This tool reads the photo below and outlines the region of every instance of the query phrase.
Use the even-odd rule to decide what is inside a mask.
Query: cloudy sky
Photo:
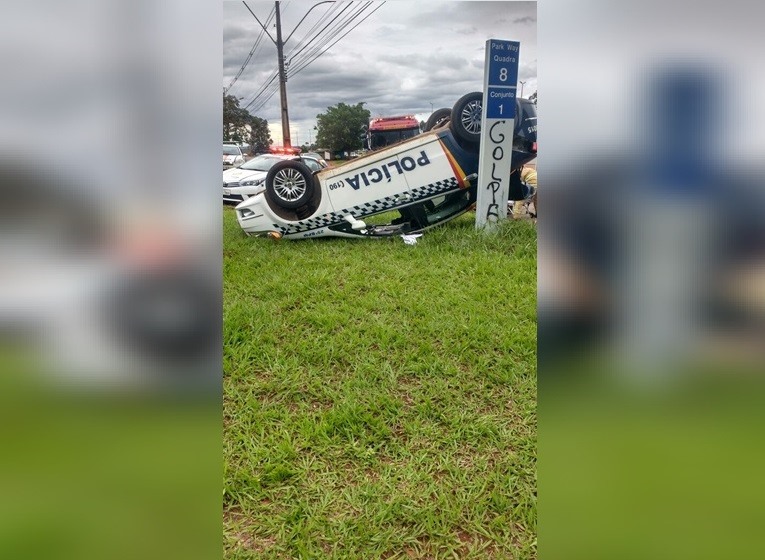
[[[301,19],[317,1],[288,0],[281,3],[283,37],[293,34],[285,44],[285,54],[294,75],[288,78],[287,87],[292,145],[298,145],[315,138],[316,115],[341,102],[352,105],[363,101],[373,116],[412,114],[425,121],[433,109],[450,106],[465,93],[482,90],[485,44],[488,38],[520,41],[519,81],[524,81],[523,96],[527,97],[537,89],[537,40],[536,2],[420,0],[416,2],[405,0],[327,3],[316,7],[296,29]],[[229,91],[253,114],[268,120],[275,146],[282,143],[278,82],[274,81],[256,98],[277,71],[276,46],[266,37],[262,37],[250,61]],[[223,88],[228,87],[241,68],[261,33],[261,27],[241,1],[225,1],[223,8]],[[247,4],[262,23],[272,14],[274,2],[248,0]],[[275,39],[276,35],[273,19],[268,29]],[[313,61],[311,56],[327,49]]]

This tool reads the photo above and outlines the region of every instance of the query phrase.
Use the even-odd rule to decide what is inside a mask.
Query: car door
[[[442,145],[434,134],[423,134],[408,141],[397,144],[352,161],[335,168],[330,168],[319,174],[325,194],[329,195],[334,212],[347,212],[357,217],[376,213],[407,204],[423,193],[422,187],[430,185],[444,179],[454,178]],[[417,193],[412,193],[412,187],[417,187]]]

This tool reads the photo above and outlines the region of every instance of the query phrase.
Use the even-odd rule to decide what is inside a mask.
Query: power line
[[[276,93],[277,88],[273,86],[275,79],[279,77],[278,88],[281,93],[281,112],[283,135],[285,145],[290,145],[290,135],[286,88],[287,78],[296,75],[324,54],[383,6],[386,2],[382,2],[363,17],[359,19],[375,2],[369,0],[358,8],[348,1],[341,10],[332,16],[335,6],[328,10],[311,28],[290,53],[289,62],[284,54],[284,43],[288,41],[313,9],[324,3],[337,3],[333,0],[324,0],[313,5],[305,14],[285,40],[282,36],[280,1],[275,3],[277,38],[274,39],[263,24],[244,1],[243,4],[260,25],[264,32],[275,44],[277,48],[278,70],[266,81],[245,106],[245,110],[253,107],[253,112],[260,110]],[[321,30],[312,35],[317,28]]]
[[[268,88],[274,83],[274,81],[278,76],[278,70],[270,76],[270,77],[261,87],[258,92],[253,95],[248,102],[244,104],[244,108],[248,109],[263,99],[264,102],[271,98],[274,92]],[[242,2],[248,10],[265,31],[265,27],[260,21],[247,4],[247,2]],[[326,2],[320,2],[307,11],[306,15],[315,7]],[[267,31],[266,33],[272,41],[276,43]],[[326,13],[319,21],[326,19]],[[271,13],[273,14],[276,8],[275,6]],[[256,108],[262,107],[262,102]],[[269,22],[271,18],[271,15],[269,15]],[[332,6],[333,9],[336,6]],[[329,13],[332,10],[328,10]],[[314,25],[313,29],[317,25]]]
[[[275,95],[278,90],[279,92],[279,87],[277,86],[273,88],[272,88],[270,92],[259,104],[257,107],[253,108],[253,113],[258,111]]]
[[[292,64],[287,76],[291,77],[297,74],[317,59],[367,19],[386,2],[381,3],[349,29],[349,25],[363,13],[373,2],[368,2],[348,15],[333,28],[327,27],[309,41],[314,42],[319,36],[324,35],[320,42],[312,49]],[[259,91],[246,107],[246,109],[258,102],[252,111],[255,112],[264,106],[275,94],[279,87],[273,85],[278,74],[274,74],[271,78]],[[348,8],[351,2],[333,19],[333,23]],[[336,33],[341,33],[347,29],[339,38]],[[293,57],[297,56],[297,52]]]
[[[247,57],[241,67],[228,86],[224,91],[225,95],[237,81],[244,71],[252,59],[261,42],[264,35],[264,30],[261,30],[252,47]],[[269,25],[273,17],[275,9],[272,9],[266,21],[266,25]]]
[[[303,44],[313,32],[317,27],[321,26],[331,13],[337,9],[341,4],[340,2],[336,2],[328,9],[306,33],[303,37],[298,43],[287,55],[288,56],[292,55],[297,49],[301,48]]]
[[[287,55],[292,54],[290,58],[290,62],[304,50],[322,34],[329,33],[330,27],[348,8],[350,8],[353,2],[347,2],[342,10],[322,29],[301,48],[300,43]],[[310,30],[300,42],[302,43],[310,33]],[[301,49],[296,52],[294,51],[299,48]],[[311,31],[317,26],[315,25],[311,30]],[[295,52],[295,54],[291,53]]]
[[[247,104],[245,108],[246,109],[255,104],[261,99],[265,96],[269,95],[270,90],[273,89],[272,86],[278,77],[278,71],[275,71],[268,80],[262,85],[260,89],[256,94]]]
[[[384,1],[368,14],[355,25],[321,52],[298,68],[293,70],[289,75],[291,77],[296,75],[306,67],[326,52],[339,41],[346,36],[378,10],[387,2]]]
[[[266,29],[265,25],[261,22],[260,21],[252,10],[245,1],[242,1],[243,4],[251,14],[261,27],[266,33],[271,40],[271,41],[275,43],[276,42],[266,30]]]
[[[267,81],[249,101],[245,105],[244,109],[249,109],[258,103],[252,110],[254,112],[260,109],[273,95],[278,87],[272,85],[278,76],[278,71],[275,71]],[[311,29],[315,29],[322,21],[326,20],[328,15],[335,8],[334,4],[319,20]],[[348,9],[353,2],[349,2],[343,9],[338,16]],[[336,16],[328,26],[338,18]],[[316,36],[324,33],[325,29]],[[336,29],[340,29],[339,24]],[[305,40],[305,38],[301,42]]]
[[[352,12],[347,19],[343,20],[333,28],[328,27],[317,35],[317,37],[327,31],[329,31],[321,43],[300,59],[298,59],[298,64],[313,56],[333,38],[336,34],[345,30],[350,23],[373,2],[367,2],[367,4],[361,7],[354,13]],[[263,86],[252,100],[248,104],[245,108],[252,106],[258,99],[262,99],[258,105],[252,109],[254,113],[265,105],[273,96],[279,87],[274,86],[269,89],[269,85],[273,84],[276,77],[275,73],[268,82]],[[331,21],[334,21],[349,7],[351,3],[350,3]],[[315,36],[311,41],[316,40]]]
[[[261,87],[258,91],[247,103],[244,107],[244,109],[249,109],[260,97],[264,95],[269,86],[275,81],[278,76],[278,71],[275,71],[271,76],[269,80],[263,85]]]
[[[372,2],[368,2],[364,5],[360,6],[348,14],[338,23],[332,28],[327,28],[323,31],[323,35],[311,49],[298,58],[299,52],[292,57],[297,59],[294,65],[299,65],[304,61],[312,57],[331,41],[334,37],[343,32],[353,20],[361,14]],[[319,36],[317,35],[311,42]],[[290,63],[292,66],[292,58]]]

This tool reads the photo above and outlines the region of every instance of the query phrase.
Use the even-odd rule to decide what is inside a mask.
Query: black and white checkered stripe
[[[365,216],[382,212],[402,205],[402,194],[390,196],[360,205],[351,207],[338,212],[333,212],[320,216],[307,219],[285,227],[273,223],[275,229],[279,230],[283,235],[287,235],[304,232],[341,223],[347,215],[353,215],[354,217]],[[407,204],[430,198],[439,194],[457,189],[459,185],[456,178],[452,177],[413,189],[408,193],[412,196],[407,200]]]
[[[425,186],[416,188],[411,191],[412,197],[414,201],[423,200],[445,192],[451,191],[459,188],[459,184],[456,178],[450,176],[450,178],[426,185]]]

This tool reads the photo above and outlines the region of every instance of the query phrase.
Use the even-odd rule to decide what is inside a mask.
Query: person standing
[[[527,195],[525,199],[515,201],[512,205],[512,219],[518,219],[523,216],[524,208],[528,208],[528,213],[535,219],[537,213],[536,204],[537,182],[537,173],[535,167],[527,166],[521,167],[520,176],[521,181],[527,189]],[[533,213],[531,210],[530,205],[533,204]]]

